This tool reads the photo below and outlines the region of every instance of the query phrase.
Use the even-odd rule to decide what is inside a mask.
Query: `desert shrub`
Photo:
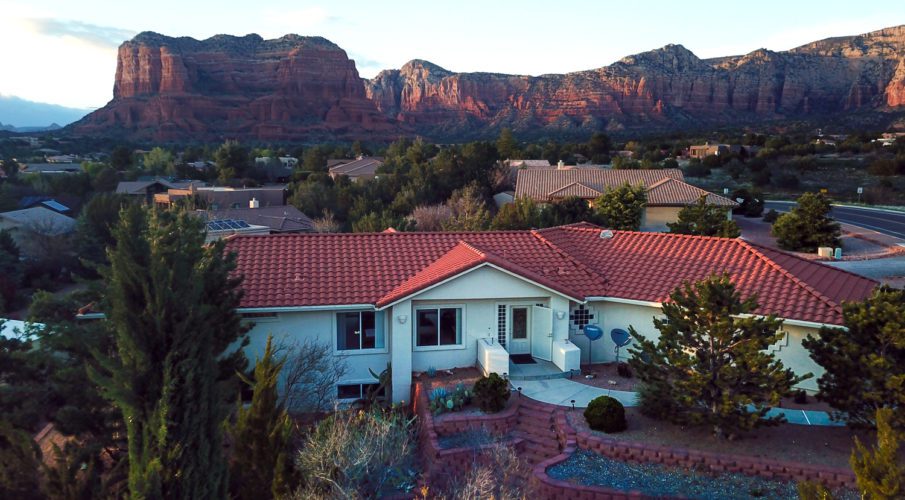
[[[685,175],[689,177],[705,177],[711,175],[711,168],[704,163],[692,160],[685,168]]]
[[[532,498],[532,482],[527,482],[523,479],[531,474],[531,470],[527,463],[519,457],[517,451],[510,446],[504,445],[499,445],[489,449],[476,457],[470,470],[462,477],[457,478],[448,488],[446,494],[440,494],[431,498],[446,499],[480,499],[491,498],[504,500]],[[424,493],[425,498],[430,496]]]
[[[756,186],[761,187],[769,185],[771,180],[771,174],[769,170],[762,170],[755,172],[752,176],[752,183]]]
[[[601,396],[591,401],[584,412],[584,416],[590,428],[608,433],[621,432],[627,428],[627,424],[623,405],[617,400],[608,396]]]
[[[474,400],[483,411],[490,413],[498,412],[502,410],[510,396],[509,383],[494,372],[487,377],[483,377],[475,383],[473,396]]]
[[[620,362],[617,366],[617,372],[619,376],[626,378],[632,378],[633,374],[630,365],[624,362]]]
[[[378,497],[391,491],[408,490],[414,487],[413,459],[416,447],[413,436],[412,421],[400,414],[375,408],[368,411],[338,412],[319,423],[311,432],[296,456],[296,467],[301,477],[305,478],[305,484],[288,498],[296,499],[325,498],[367,498]]]
[[[753,173],[760,172],[766,170],[768,165],[766,160],[760,157],[749,160],[747,164],[748,170]]]
[[[747,189],[735,189],[729,197],[735,200],[741,199],[739,206],[733,209],[733,214],[740,215],[747,217],[758,217],[762,215],[764,207],[764,203],[761,194],[756,191],[750,191]]]
[[[796,404],[807,404],[808,400],[806,391],[801,389],[793,391],[793,399]]]
[[[794,189],[798,187],[800,183],[800,181],[797,175],[790,173],[783,172],[778,174],[772,178],[772,183],[776,186],[780,188],[789,189]]]
[[[779,212],[778,212],[774,209],[770,209],[765,215],[764,213],[763,220],[764,222],[773,223],[777,220],[780,214]]]
[[[435,414],[452,411],[459,411],[472,400],[472,392],[467,389],[463,383],[458,383],[452,393],[443,387],[434,388],[429,395],[430,407],[431,411]]]
[[[900,170],[897,162],[892,159],[876,159],[870,163],[870,165],[866,168],[871,175],[880,176],[893,176],[898,174]]]

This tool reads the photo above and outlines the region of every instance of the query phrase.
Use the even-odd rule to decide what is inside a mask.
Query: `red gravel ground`
[[[685,427],[649,418],[640,414],[637,408],[626,408],[628,430],[617,434],[606,434],[589,430],[581,412],[577,410],[568,414],[569,422],[577,429],[623,441],[652,443],[706,451],[735,454],[847,468],[853,446],[853,439],[856,435],[864,443],[875,443],[873,433],[866,431],[853,431],[844,427],[823,427],[786,424],[758,429],[733,441],[719,440],[713,437],[708,427]]]

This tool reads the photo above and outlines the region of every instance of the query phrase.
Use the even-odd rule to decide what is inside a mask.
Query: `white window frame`
[[[429,351],[460,350],[466,348],[466,304],[453,304],[439,303],[437,304],[424,304],[413,307],[414,311],[412,321],[412,343],[413,351]],[[422,310],[437,310],[439,315],[439,309],[452,309],[461,309],[459,330],[460,332],[460,343],[456,344],[421,346],[418,345],[418,334],[417,332],[418,312]]]
[[[331,311],[331,319],[334,356],[348,356],[378,354],[384,354],[388,352],[389,330],[387,323],[388,313],[383,314],[383,321],[384,347],[349,349],[340,349],[338,339],[339,334],[338,329],[338,314],[359,313],[359,325],[361,325],[361,313],[370,312],[375,314],[375,330],[378,322],[379,311],[366,309],[351,309],[347,310],[341,310]],[[349,382],[350,385],[355,382]],[[361,342],[359,338],[359,346]]]
[[[374,379],[368,380],[356,380],[340,381],[335,384],[336,391],[335,392],[336,397],[335,398],[338,403],[351,403],[356,401],[365,397],[366,394],[363,385],[379,385],[378,381]],[[359,385],[359,392],[360,396],[355,398],[339,398],[339,387],[347,385]]]

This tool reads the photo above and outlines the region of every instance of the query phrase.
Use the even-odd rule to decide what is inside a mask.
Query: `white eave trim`
[[[253,307],[237,308],[236,313],[280,313],[295,312],[318,311],[349,310],[353,309],[362,310],[377,310],[373,304],[347,304],[345,305],[328,305],[306,306],[292,306],[270,307]]]
[[[586,298],[588,302],[596,302],[594,301],[616,303],[649,307],[656,308],[662,308],[662,303],[658,302],[637,300],[633,299],[628,299],[616,297],[607,297],[595,296]],[[784,325],[796,326],[819,329],[823,327],[847,330],[846,327],[839,325],[814,322],[802,320],[781,318],[777,316],[778,318],[783,320]],[[740,317],[749,317],[754,315],[745,314]]]
[[[430,290],[445,284],[467,274],[484,267],[489,267],[535,286],[556,295],[581,304],[587,301],[576,297],[572,297],[561,292],[555,290],[516,273],[507,270],[488,262],[484,262],[432,285],[402,297],[382,307],[377,308],[377,310],[385,310],[399,303],[413,298]]]

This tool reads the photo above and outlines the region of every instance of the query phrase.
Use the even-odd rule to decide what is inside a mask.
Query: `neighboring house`
[[[287,157],[278,157],[275,159],[279,160],[280,164],[291,169],[294,168],[298,165],[298,159],[294,157]],[[256,166],[262,166],[266,165],[271,162],[272,157],[256,157],[255,162]]]
[[[383,158],[379,157],[359,157],[358,159],[334,165],[329,167],[329,174],[334,180],[341,176],[345,176],[354,182],[360,179],[371,179],[375,177],[378,169],[383,165]]]
[[[74,231],[77,220],[42,206],[36,206],[31,208],[0,213],[0,229],[8,231],[22,251],[22,255],[28,257],[45,256],[49,253],[58,253],[66,246],[63,238]]]
[[[284,206],[286,199],[286,189],[285,185],[259,187],[255,188],[207,187],[198,187],[191,184],[188,188],[178,189],[169,189],[164,193],[154,194],[154,201],[157,205],[166,207],[186,198],[195,197],[209,209],[216,210],[227,208],[239,208],[250,207],[254,201],[256,207]]]
[[[35,173],[40,174],[69,174],[82,172],[81,164],[69,163],[30,163],[21,168],[21,173],[26,174],[31,174]]]
[[[313,224],[312,220],[292,205],[267,207],[208,210],[199,210],[194,212],[208,222],[208,230],[236,229],[235,234],[246,234],[252,228],[264,234],[313,232]],[[244,224],[250,227],[229,228],[230,224],[226,224],[227,228],[217,228],[218,224],[210,223],[230,221]],[[219,237],[231,233],[219,232],[215,234]]]
[[[739,154],[743,152],[750,156],[755,155],[758,151],[760,147],[752,146],[735,145],[712,143],[708,142],[702,145],[691,145],[686,152],[686,156],[690,158],[702,159],[708,156],[717,156],[731,154]]]
[[[702,196],[707,196],[708,203],[727,208],[727,218],[731,216],[731,209],[739,205],[735,201],[706,191],[684,182],[682,171],[678,169],[616,169],[556,169],[520,170],[517,175],[515,198],[526,196],[539,203],[548,203],[570,197],[580,197],[591,203],[609,187],[617,187],[626,183],[633,185],[641,184],[646,187],[647,201],[641,228],[645,231],[667,231],[667,223],[677,221],[679,212],[683,207],[694,204]]]
[[[206,186],[206,183],[199,181],[172,181],[162,178],[155,178],[150,180],[124,181],[119,182],[115,192],[119,194],[144,198],[145,203],[149,204],[154,201],[155,195],[166,192],[170,189],[187,189],[191,186],[200,187]]]
[[[55,155],[45,157],[45,161],[48,163],[72,163],[80,161],[79,156],[75,155]]]
[[[785,337],[769,350],[797,374],[815,374],[798,386],[813,391],[822,372],[800,343],[824,325],[843,325],[842,301],[863,300],[878,285],[875,281],[738,239],[604,230],[585,223],[532,231],[421,233],[367,233],[237,236],[227,241],[226,250],[237,254],[237,274],[243,276],[243,296],[238,311],[247,322],[253,322],[246,354],[252,359],[260,355],[269,334],[278,342],[318,341],[330,345],[335,356],[345,356],[349,371],[337,386],[337,399],[358,395],[389,362],[392,367],[392,397],[395,402],[411,400],[412,373],[475,366],[485,372],[510,373],[509,355],[527,354],[564,372],[580,368],[578,363],[614,361],[614,346],[608,335],[592,343],[584,333],[585,325],[596,324],[606,332],[632,327],[650,340],[659,336],[652,319],[664,317],[660,306],[682,282],[700,280],[716,273],[728,273],[743,296],[758,295],[758,314],[774,314],[784,319]]]
[[[265,177],[271,182],[289,182],[291,178],[294,168],[298,165],[298,160],[293,157],[281,157],[277,158],[271,157],[255,157],[255,167],[263,172]]]

